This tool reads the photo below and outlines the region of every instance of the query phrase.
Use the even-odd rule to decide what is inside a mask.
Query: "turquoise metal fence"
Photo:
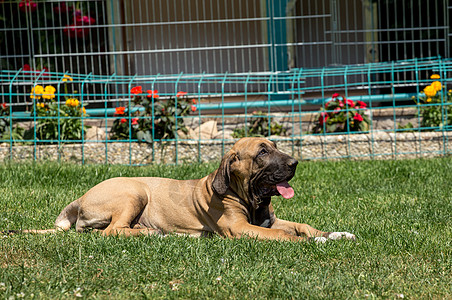
[[[277,141],[281,148],[301,159],[327,159],[358,158],[363,159],[413,157],[451,154],[452,148],[449,142],[452,131],[452,91],[449,91],[451,77],[452,61],[434,57],[393,62],[310,69],[293,69],[289,71],[209,74],[188,74],[131,76],[58,73],[43,71],[16,70],[0,72],[0,95],[1,99],[0,132],[2,139],[0,154],[4,159],[47,159],[72,160],[83,163],[116,163],[139,165],[157,162],[176,163],[219,159],[235,140],[243,136],[265,136]]]
[[[141,74],[207,73],[281,71],[299,67],[307,68],[398,60],[433,56],[452,57],[450,43],[451,29],[449,0],[406,0],[402,1],[386,0],[221,0],[212,1],[204,0],[179,1],[143,0],[116,1],[112,0],[69,0],[65,1],[45,0],[1,0],[0,6],[0,67],[4,70],[17,70],[22,67],[32,70],[46,69],[56,72],[70,71],[81,74]]]

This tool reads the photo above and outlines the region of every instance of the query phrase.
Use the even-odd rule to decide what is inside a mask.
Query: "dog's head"
[[[292,157],[278,150],[275,143],[264,138],[241,138],[223,158],[219,168],[213,180],[212,187],[217,194],[224,195],[230,189],[237,194],[243,199],[248,199],[255,208],[262,202],[269,202],[270,196],[281,195],[285,198],[290,198],[294,196],[294,191],[287,182],[294,176],[298,161]]]

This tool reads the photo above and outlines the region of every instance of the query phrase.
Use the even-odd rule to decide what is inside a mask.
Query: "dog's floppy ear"
[[[222,160],[212,183],[212,187],[215,192],[220,195],[224,195],[229,187],[230,180],[231,164],[235,161],[237,157],[236,153],[230,151],[230,152],[225,155]]]

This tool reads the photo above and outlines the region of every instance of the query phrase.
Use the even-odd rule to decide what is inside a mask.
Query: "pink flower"
[[[344,102],[343,101],[339,101],[339,107],[344,107]]]
[[[334,99],[340,96],[340,94],[338,93],[334,93],[332,96],[333,100]]]
[[[132,121],[132,123],[130,124],[134,125],[138,125],[138,118],[133,118]]]
[[[332,111],[336,114],[340,112],[341,110],[342,109],[338,107],[336,108]]]
[[[354,117],[354,121],[355,120],[360,122],[363,121],[363,117],[358,113],[356,113]]]
[[[36,3],[31,0],[21,0],[19,4],[19,10],[24,13],[28,12],[32,12],[36,11],[37,7],[37,3]]]

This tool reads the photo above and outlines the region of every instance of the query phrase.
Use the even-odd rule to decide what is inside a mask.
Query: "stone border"
[[[56,160],[80,163],[99,164],[105,163],[114,164],[126,164],[139,165],[157,163],[176,164],[176,149],[177,147],[177,163],[184,163],[200,162],[218,161],[222,158],[222,153],[230,149],[236,140],[205,140],[201,141],[179,141],[176,146],[176,142],[156,143],[152,144],[120,142],[72,144],[54,145],[13,145],[10,152],[10,145],[6,143],[0,144],[0,160],[6,160],[10,158],[15,161],[44,160]],[[410,158],[439,156],[452,154],[452,132],[412,132],[398,133],[377,131],[366,134],[334,135],[305,135],[300,137],[290,138],[275,136],[269,138],[276,141],[279,149],[299,159],[307,160],[322,159],[387,159]]]

